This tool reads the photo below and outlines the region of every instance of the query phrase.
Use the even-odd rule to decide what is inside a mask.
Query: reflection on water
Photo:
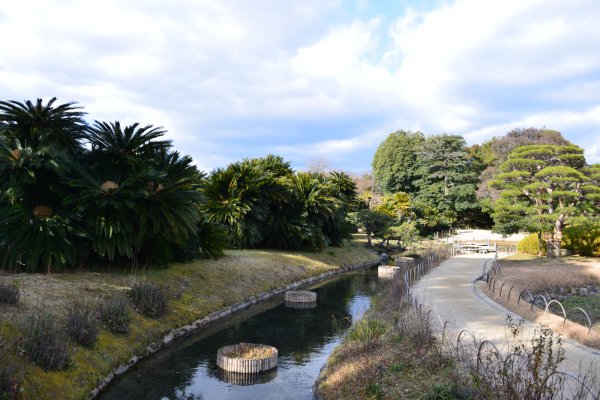
[[[243,386],[247,386],[257,384],[263,384],[272,381],[277,375],[277,369],[276,367],[271,370],[259,373],[242,373],[226,371],[220,368],[218,368],[216,372],[216,376],[222,381],[236,385]]]
[[[287,308],[304,309],[310,308],[314,308],[317,306],[317,302],[295,302],[285,301],[285,305]]]
[[[153,399],[188,400],[211,399],[312,399],[312,386],[328,356],[339,342],[333,318],[340,322],[344,317],[360,318],[370,305],[370,299],[378,287],[376,269],[346,274],[312,290],[318,293],[318,302],[314,308],[298,309],[286,307],[282,297],[267,303],[256,306],[233,317],[218,323],[189,338],[179,341],[139,364],[118,380],[100,397],[104,400]],[[242,342],[267,344],[276,347],[279,352],[278,368],[274,370],[252,376],[234,376],[216,367],[216,352],[221,347]]]

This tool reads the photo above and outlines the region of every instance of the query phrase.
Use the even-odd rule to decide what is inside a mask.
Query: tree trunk
[[[543,235],[541,231],[539,231],[537,232],[538,242],[538,255],[540,258],[543,254]]]
[[[565,225],[564,222],[566,216],[562,213],[557,220],[555,224],[554,238],[554,248],[556,257],[561,257],[561,249],[563,233]]]
[[[547,248],[547,257],[549,258],[553,258],[555,257],[554,244],[554,237],[553,233],[549,232],[548,232],[543,236],[545,236],[545,240]]]
[[[367,229],[366,231],[367,237],[367,246],[370,247],[372,246],[371,237],[371,231]]]

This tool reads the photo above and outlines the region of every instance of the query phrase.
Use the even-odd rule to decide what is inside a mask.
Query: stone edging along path
[[[127,362],[117,367],[103,379],[99,383],[90,393],[87,399],[94,399],[115,377],[124,373],[142,359],[156,352],[176,339],[189,335],[202,328],[212,323],[255,304],[263,302],[282,294],[290,290],[294,290],[304,286],[308,286],[350,271],[365,269],[379,265],[380,261],[378,260],[371,262],[365,262],[342,267],[294,282],[284,287],[274,289],[249,298],[245,301],[236,303],[211,313],[204,317],[181,327],[169,330],[164,336],[162,340],[151,344],[146,348],[146,352],[141,355],[135,355]]]

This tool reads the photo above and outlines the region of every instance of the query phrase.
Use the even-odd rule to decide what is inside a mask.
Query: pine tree
[[[504,233],[526,230],[530,232],[537,232],[540,238],[544,237],[547,243],[549,256],[560,256],[562,238],[565,227],[578,221],[598,215],[600,208],[600,192],[598,167],[586,167],[582,148],[575,146],[545,145],[531,145],[516,148],[509,154],[508,158],[500,167],[501,173],[489,184],[494,188],[501,190],[501,196],[494,206],[494,218],[497,230]]]

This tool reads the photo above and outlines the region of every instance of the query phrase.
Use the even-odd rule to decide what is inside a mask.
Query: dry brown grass
[[[484,284],[482,288],[483,292],[498,303],[527,319],[545,325],[564,335],[588,346],[600,349],[600,326],[596,324],[589,335],[587,327],[568,320],[563,324],[564,318],[550,312],[546,313],[538,307],[531,308],[530,304],[522,300],[517,305],[517,299],[520,291],[527,289],[533,294],[548,291],[552,292],[558,288],[585,287],[589,285],[596,286],[600,285],[600,259],[596,258],[576,257],[566,257],[558,259],[553,259],[516,255],[499,260],[501,267],[501,272],[500,276],[491,275],[498,280],[495,291],[491,292]],[[519,288],[512,291],[511,299],[507,299],[508,287],[513,285]],[[507,282],[500,298],[499,288],[502,282]]]
[[[321,252],[294,252],[259,250],[227,250],[223,258],[215,260],[199,260],[189,263],[174,264],[167,269],[143,270],[132,270],[108,273],[88,272],[84,271],[55,274],[0,274],[3,281],[8,284],[16,283],[20,289],[21,297],[18,306],[0,306],[0,322],[13,320],[17,316],[35,307],[50,309],[58,315],[64,315],[68,304],[77,299],[101,298],[111,295],[116,291],[127,291],[134,279],[146,279],[167,285],[175,291],[185,279],[189,284],[184,292],[198,294],[210,308],[216,309],[213,305],[222,307],[245,299],[251,295],[275,288],[283,282],[291,282],[305,276],[315,275],[327,270],[343,266],[376,259],[375,256],[354,243],[350,243],[347,247],[329,249]]]
[[[350,344],[338,348],[330,360],[325,378],[320,385],[321,398],[325,400],[339,399],[352,400],[377,399],[418,399],[430,392],[432,387],[451,384],[448,368],[448,360],[440,357],[435,353],[416,357],[409,343],[400,341],[396,338],[387,338],[378,346],[366,352],[362,347]]]
[[[576,257],[566,257],[558,259],[519,256],[515,257],[509,257],[499,260],[501,267],[501,274],[500,279],[508,284],[517,286],[535,293],[555,289],[559,287],[569,288],[574,287],[584,287],[590,285],[596,286],[600,284],[600,259],[596,258]]]
[[[256,344],[242,342],[235,346],[230,346],[229,351],[222,353],[226,356],[231,358],[250,359],[254,360],[257,359],[270,358],[275,352],[275,348],[268,346]]]
[[[581,343],[592,348],[600,349],[600,330],[597,324],[593,327],[592,331],[588,334],[588,327],[579,324],[568,320],[563,324],[564,319],[562,316],[556,315],[550,312],[546,313],[535,306],[531,310],[531,304],[522,300],[517,306],[517,298],[518,294],[512,295],[510,300],[508,300],[504,291],[502,299],[498,296],[499,292],[497,287],[495,293],[491,293],[485,286],[482,291],[496,302],[526,319],[538,323]]]

